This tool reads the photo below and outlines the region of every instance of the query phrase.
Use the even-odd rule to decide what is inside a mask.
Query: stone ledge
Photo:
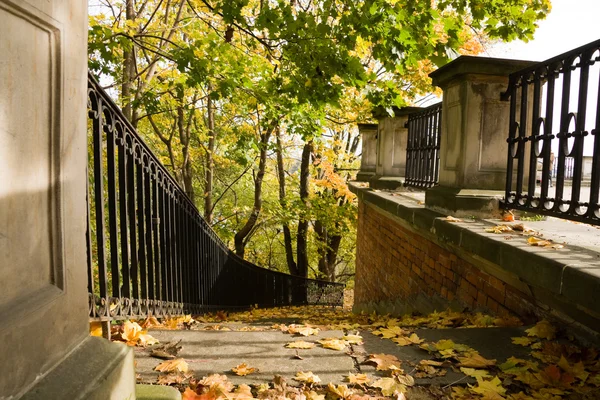
[[[58,399],[83,400],[135,400],[135,377],[133,353],[127,346],[113,343],[101,338],[93,337],[86,337],[59,365],[38,381],[20,400]]]
[[[589,249],[571,245],[559,250],[552,250],[530,246],[523,240],[505,240],[506,235],[486,233],[484,229],[493,226],[491,221],[477,220],[458,222],[449,222],[444,219],[445,215],[427,208],[418,201],[396,193],[376,191],[350,183],[350,190],[356,194],[359,199],[390,214],[402,223],[438,245],[459,253],[471,253],[484,263],[498,266],[504,271],[513,274],[525,284],[534,288],[540,288],[556,296],[559,300],[574,304],[579,308],[583,308],[600,317],[600,297],[594,295],[600,291],[600,254]],[[568,314],[567,310],[560,310]]]
[[[181,400],[182,397],[179,391],[172,387],[159,385],[136,384],[136,400]]]

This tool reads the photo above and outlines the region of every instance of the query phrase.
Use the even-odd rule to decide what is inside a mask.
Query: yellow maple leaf
[[[502,387],[502,383],[498,377],[494,377],[493,379],[489,380],[485,380],[480,377],[476,377],[478,383],[477,387],[472,388],[471,390],[476,393],[483,395],[487,393],[495,393],[503,396],[506,392],[506,388]]]
[[[239,376],[245,376],[258,371],[256,368],[250,367],[245,363],[242,363],[230,370]]]
[[[531,337],[512,337],[511,339],[513,344],[515,344],[523,346],[530,346],[531,344],[536,342],[536,339],[535,339]]]
[[[537,323],[534,327],[530,328],[525,331],[529,336],[550,340],[554,339],[556,333],[556,329],[546,320],[542,320]]]
[[[350,373],[346,378],[349,383],[354,384],[363,385],[369,382],[370,382],[370,378],[365,374],[354,374]]]
[[[396,343],[400,346],[406,346],[414,344],[421,344],[424,340],[419,338],[415,333],[412,333],[409,337],[401,336],[392,339],[392,341]]]
[[[322,339],[317,341],[325,348],[336,350],[340,351],[345,349],[348,343],[343,340],[335,338],[325,338],[327,339]]]
[[[590,374],[585,370],[585,366],[581,361],[577,363],[572,365],[568,362],[564,356],[561,356],[561,358],[557,365],[561,368],[566,372],[577,378],[583,382],[585,382]]]
[[[376,370],[389,370],[394,367],[398,369],[401,368],[401,361],[397,357],[393,355],[381,354],[369,354],[369,358],[366,362],[376,363]]]
[[[358,335],[346,335],[342,337],[343,340],[350,344],[354,344],[359,345],[363,343],[363,339],[362,336]]]
[[[393,338],[397,336],[402,336],[408,333],[408,332],[401,328],[397,326],[393,326],[388,328],[384,327],[379,329],[372,332],[374,335],[381,336],[385,339],[389,339]]]
[[[328,391],[333,394],[336,398],[347,399],[351,397],[354,393],[354,391],[350,389],[349,389],[347,385],[339,384],[341,385],[334,385],[331,381],[328,385]]]
[[[293,379],[300,382],[311,384],[316,384],[321,382],[321,379],[316,375],[312,372],[303,372],[301,371],[296,373],[296,375]]]
[[[188,372],[188,365],[186,361],[182,358],[177,358],[179,359],[168,360],[158,365],[154,369],[155,371],[164,372],[171,372],[178,371],[184,373]]]
[[[144,333],[142,333],[146,331],[143,331],[138,337],[138,344],[143,347],[147,346],[151,346],[159,343],[159,341],[151,335]]]
[[[317,393],[318,392],[312,391],[305,391],[304,394],[305,395],[307,400],[325,400],[325,395]]]
[[[293,349],[311,349],[315,347],[316,345],[315,343],[303,341],[296,341],[285,344],[285,347]]]
[[[391,396],[397,394],[403,394],[406,390],[406,386],[400,383],[394,378],[381,378],[368,386],[375,388],[379,388],[384,396]]]
[[[292,326],[288,328],[288,332],[291,334],[298,334],[304,336],[308,336],[315,335],[319,333],[319,329],[307,326]]]
[[[478,368],[485,368],[496,365],[496,360],[490,360],[483,357],[477,352],[466,353],[464,357],[456,357],[459,362],[459,366],[463,367]]]
[[[242,400],[250,400],[254,399],[254,395],[253,397],[251,390],[251,387],[245,384],[240,384],[236,390],[232,393],[228,394],[227,398],[229,399]]]
[[[483,378],[486,377],[490,377],[489,371],[483,370],[470,368],[462,367],[460,369],[461,373],[462,371],[465,375],[476,378],[479,377]]]
[[[127,321],[123,325],[123,332],[121,335],[122,339],[127,342],[128,345],[135,345],[139,340],[139,335],[143,333],[143,330],[141,326],[135,322]]]

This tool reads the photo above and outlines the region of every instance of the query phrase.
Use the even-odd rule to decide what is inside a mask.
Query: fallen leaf
[[[502,217],[502,221],[507,222],[513,222],[515,218],[514,219],[514,214],[510,211],[504,211]]]
[[[311,384],[316,384],[321,382],[321,379],[316,375],[309,371],[310,372],[303,372],[301,371],[296,373],[296,375],[293,379],[300,382]]]
[[[315,343],[303,341],[296,341],[285,344],[285,347],[293,349],[311,349],[315,347],[316,345]]]
[[[485,231],[489,233],[502,234],[500,233],[511,232],[514,230],[508,225],[497,225],[495,226],[490,228],[486,228]]]
[[[149,346],[151,346],[159,343],[159,341],[150,335],[148,334],[142,333],[138,336],[139,342],[138,340],[138,344],[144,347]]]
[[[462,372],[466,375],[472,377],[476,378],[479,377],[481,378],[486,377],[490,377],[490,375],[488,371],[484,370],[469,368],[461,367],[460,370]]]
[[[178,371],[184,373],[188,371],[188,365],[186,361],[182,358],[172,360],[168,360],[160,364],[153,369],[160,372],[169,372]]]
[[[347,381],[352,384],[364,385],[370,382],[370,378],[365,374],[354,374],[350,373],[346,378]]]
[[[366,362],[368,362],[376,364],[376,370],[388,370],[393,368],[391,367],[401,368],[401,361],[397,357],[393,355],[381,354],[371,354]]]
[[[424,340],[419,338],[415,333],[412,333],[411,335],[407,337],[403,336],[392,339],[394,342],[401,346],[405,346],[415,344],[421,344]]]
[[[459,362],[458,365],[462,367],[477,368],[485,368],[496,365],[496,360],[490,360],[483,357],[478,353],[472,352],[473,353],[467,354],[463,357],[456,357]]]
[[[450,216],[448,216],[446,217],[442,219],[449,222],[462,222],[462,219],[460,219]]]
[[[143,330],[141,326],[135,322],[127,321],[123,324],[123,332],[121,336],[123,340],[127,342],[128,345],[135,345],[139,341],[139,337]]]
[[[245,400],[252,400],[254,397],[251,391],[251,387],[245,384],[240,384],[236,390],[232,393],[230,393],[227,397],[228,399]]]
[[[533,343],[536,342],[536,339],[529,337],[512,337],[511,339],[513,344],[515,344],[523,346],[529,346]]]
[[[247,364],[243,363],[235,367],[230,370],[239,376],[245,376],[258,371],[256,368],[250,367]]]
[[[546,320],[542,320],[537,323],[534,327],[530,328],[525,331],[529,336],[550,340],[554,339],[556,333],[556,329]]]
[[[406,386],[400,383],[394,378],[381,378],[368,386],[375,388],[379,388],[384,396],[392,396],[396,394],[403,394],[406,390]]]
[[[170,373],[165,374],[160,374],[157,381],[157,384],[162,385],[170,385],[181,384],[192,377],[192,374]]]
[[[336,350],[340,351],[345,349],[348,343],[343,340],[335,338],[325,338],[327,339],[322,339],[317,341],[325,348]]]
[[[354,344],[359,345],[363,343],[363,339],[362,336],[358,335],[346,335],[342,337],[343,340],[350,344]]]
[[[328,386],[328,391],[333,394],[336,398],[347,399],[354,394],[353,390],[349,389],[347,385],[339,384],[341,385],[334,385],[333,383],[329,383]]]
[[[470,389],[474,392],[483,395],[493,394],[504,395],[506,392],[506,388],[502,387],[502,383],[498,377],[494,377],[493,379],[489,380],[485,380],[480,377],[476,377],[478,385],[477,387]]]
[[[287,331],[291,334],[298,334],[304,336],[308,336],[315,335],[319,333],[319,329],[317,328],[310,327],[306,326],[291,326]]]

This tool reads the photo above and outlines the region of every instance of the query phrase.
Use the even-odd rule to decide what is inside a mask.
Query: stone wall
[[[457,309],[465,308],[481,310],[502,316],[514,314],[526,319],[540,312],[526,294],[478,268],[449,250],[434,243],[417,232],[402,225],[373,206],[361,201],[359,205],[356,279],[355,294],[355,306],[357,310],[374,308],[381,312],[399,314],[415,311],[425,312],[440,311],[449,307]]]

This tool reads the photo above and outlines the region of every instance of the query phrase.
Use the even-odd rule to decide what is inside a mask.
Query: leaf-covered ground
[[[366,400],[374,398],[417,399],[600,399],[600,360],[596,349],[579,345],[566,333],[544,320],[527,329],[516,330],[524,334],[511,338],[515,348],[523,345],[522,358],[508,354],[501,360],[485,358],[476,348],[445,338],[429,342],[416,333],[447,329],[448,336],[458,329],[503,327],[507,329],[522,325],[518,319],[502,319],[478,313],[441,312],[425,316],[409,316],[398,318],[376,315],[357,315],[338,309],[319,307],[289,307],[273,309],[259,309],[238,313],[217,312],[211,315],[176,318],[159,321],[154,318],[113,326],[113,339],[135,347],[151,359],[155,375],[150,383],[176,386],[183,394],[183,398],[209,400],[235,399],[348,400]],[[343,352],[356,360],[357,369],[346,374],[343,382],[326,382],[312,370],[299,370],[291,377],[276,376],[260,382],[234,384],[229,377],[249,377],[260,372],[257,367],[243,362],[233,363],[230,371],[217,370],[204,376],[197,376],[193,373],[195,360],[179,356],[180,351],[186,347],[186,341],[159,343],[147,330],[164,335],[164,330],[186,330],[189,338],[193,331],[214,332],[218,341],[218,332],[269,332],[286,337],[281,346],[293,352],[299,360],[315,351]],[[357,354],[363,342],[369,340],[388,341],[424,354],[420,361],[402,359],[387,353]],[[98,327],[92,324],[92,334],[98,334]],[[437,384],[440,378],[446,378],[446,384]],[[327,332],[338,332],[337,336],[329,336]],[[449,379],[451,374],[463,377]],[[360,373],[368,370],[374,373]]]

